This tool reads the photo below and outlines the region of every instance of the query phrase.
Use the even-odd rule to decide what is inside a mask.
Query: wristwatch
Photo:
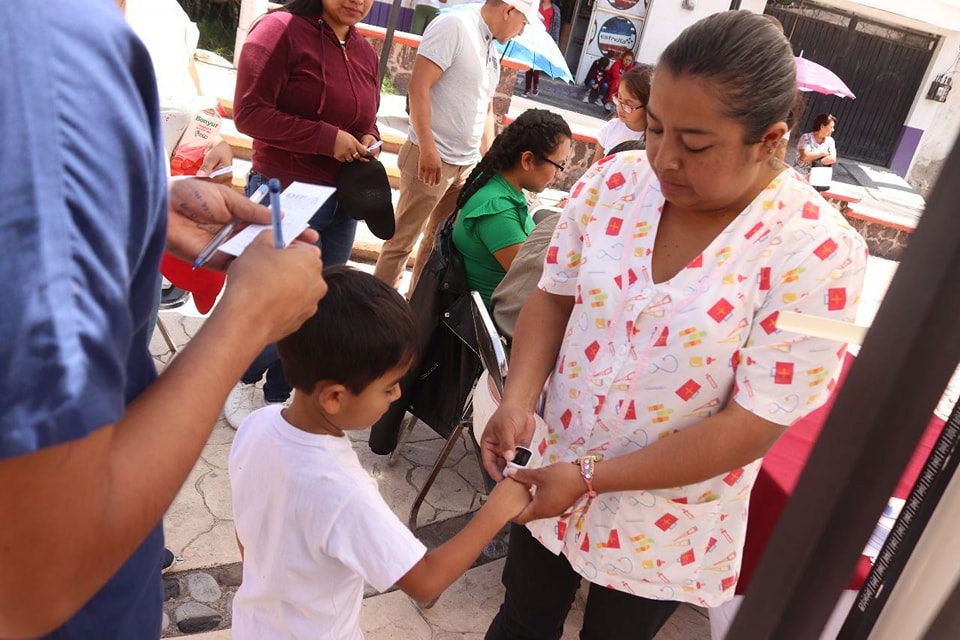
[[[599,454],[589,454],[575,459],[573,463],[579,465],[581,475],[587,485],[588,490],[586,494],[590,499],[594,498],[597,494],[593,487],[592,482],[596,463],[603,460],[603,456]]]

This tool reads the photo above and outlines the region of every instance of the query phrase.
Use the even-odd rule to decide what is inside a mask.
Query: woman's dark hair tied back
[[[549,155],[557,150],[563,139],[573,137],[569,126],[559,114],[543,109],[530,109],[523,113],[497,136],[487,153],[470,174],[457,201],[456,210],[461,209],[469,199],[497,173],[507,170],[518,162],[525,151],[529,151],[541,161]]]
[[[819,129],[831,123],[836,123],[837,121],[836,117],[829,113],[821,113],[814,118],[812,127],[812,131],[819,131]]]
[[[789,120],[797,99],[796,68],[791,45],[782,32],[763,16],[746,11],[726,11],[704,18],[686,29],[665,49],[657,67],[668,69],[674,76],[689,75],[704,79],[717,88],[727,116],[741,122],[746,130],[746,143],[759,143],[768,127],[777,122]]]

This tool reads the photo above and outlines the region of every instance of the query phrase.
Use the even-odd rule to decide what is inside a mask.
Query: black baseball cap
[[[382,240],[390,240],[395,232],[395,221],[391,189],[386,171],[382,163],[372,157],[368,162],[355,161],[342,166],[337,182],[337,196],[339,204],[352,218],[365,222],[372,233]]]

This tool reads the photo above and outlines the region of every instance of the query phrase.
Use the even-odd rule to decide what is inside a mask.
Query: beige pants
[[[418,250],[410,289],[411,293],[432,248],[439,225],[453,213],[461,190],[473,166],[458,166],[442,162],[440,184],[430,187],[418,179],[419,147],[407,140],[398,154],[398,165],[401,172],[400,195],[396,211],[396,230],[393,238],[385,242],[381,250],[374,274],[378,278],[393,287],[397,287],[409,256],[422,232],[423,237]]]

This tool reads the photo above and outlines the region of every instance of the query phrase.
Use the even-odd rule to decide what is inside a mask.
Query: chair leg
[[[387,461],[387,466],[394,466],[400,456],[400,451],[414,428],[418,420],[413,414],[407,414],[400,426],[397,443],[394,449],[389,455]]]
[[[156,325],[166,343],[168,348],[173,354],[177,354],[178,350],[165,326],[165,325],[158,313]]]
[[[433,467],[423,487],[416,497],[411,510],[409,518],[408,525],[411,531],[415,533],[417,526],[417,518],[419,510],[424,500],[426,495],[442,469],[448,457],[461,435],[466,423],[462,419],[456,426],[448,438]]]

